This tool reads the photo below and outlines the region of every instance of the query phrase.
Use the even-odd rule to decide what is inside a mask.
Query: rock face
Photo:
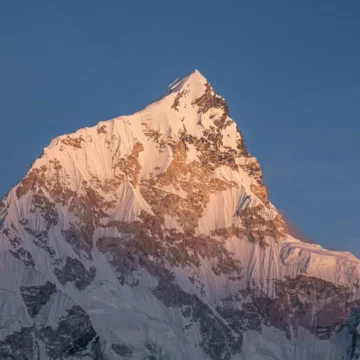
[[[0,358],[8,360],[106,359],[239,360],[257,359],[300,360],[352,360],[360,357],[360,299],[359,280],[360,262],[350,254],[325,250],[318,245],[303,243],[289,235],[283,217],[269,201],[258,161],[248,153],[242,133],[230,117],[227,103],[197,70],[171,84],[169,95],[133,115],[121,117],[54,139],[32,166],[25,178],[10,191],[0,203]]]

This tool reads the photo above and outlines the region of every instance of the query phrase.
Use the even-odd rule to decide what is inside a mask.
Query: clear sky
[[[7,1],[0,2],[0,123],[1,127],[0,150],[0,194],[4,194],[25,175],[31,164],[54,137],[120,115],[133,113],[167,91],[168,84],[196,67],[228,102],[231,115],[242,130],[250,152],[259,159],[272,202],[309,237],[325,247],[348,250],[360,257],[360,186],[359,136],[360,129],[360,0],[285,0],[223,1],[115,0]]]

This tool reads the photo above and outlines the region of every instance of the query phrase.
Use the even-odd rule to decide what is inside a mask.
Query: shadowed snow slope
[[[122,359],[223,360],[238,359],[321,360],[358,359],[360,352],[360,339],[357,328],[360,322],[359,261],[351,254],[325,250],[318,245],[303,243],[289,235],[283,217],[269,201],[258,161],[249,154],[240,130],[230,116],[226,101],[216,93],[204,77],[196,70],[171,84],[168,95],[134,115],[120,117],[54,139],[35,162],[24,179],[12,189],[0,203],[0,359],[42,360],[47,359]]]

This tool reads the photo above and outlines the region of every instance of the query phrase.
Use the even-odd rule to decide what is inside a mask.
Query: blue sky
[[[360,1],[351,0],[253,1],[229,0],[221,2],[212,0],[152,1],[85,0],[39,1],[14,0],[0,3],[0,123],[1,127],[0,154],[1,158],[0,193],[4,194],[25,175],[31,164],[53,138],[122,114],[131,114],[165,92],[169,83],[196,67],[228,102],[231,114],[242,130],[250,152],[259,159],[272,202],[306,235],[325,247],[348,250],[360,257],[359,205],[360,201],[360,166],[358,144],[360,132]]]

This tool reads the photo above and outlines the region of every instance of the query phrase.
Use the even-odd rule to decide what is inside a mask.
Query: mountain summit
[[[207,82],[206,78],[197,70],[196,69],[192,71],[189,74],[182,78],[178,78],[169,86],[170,88],[170,92],[178,92],[182,90],[184,88],[191,87],[191,88],[193,92],[193,96],[200,96],[202,95],[204,90],[204,86]]]
[[[258,161],[248,153],[241,131],[230,117],[227,102],[216,93],[207,80],[196,70],[170,84],[170,93],[134,115],[120,117],[54,139],[32,166],[25,178],[10,191],[0,203],[0,359],[43,360],[73,359],[98,360],[132,359],[137,360],[254,360],[258,359],[299,360],[352,360],[360,357],[360,301],[359,280],[360,262],[350,254],[326,250],[317,245],[304,243],[291,236],[281,215],[269,201]]]

